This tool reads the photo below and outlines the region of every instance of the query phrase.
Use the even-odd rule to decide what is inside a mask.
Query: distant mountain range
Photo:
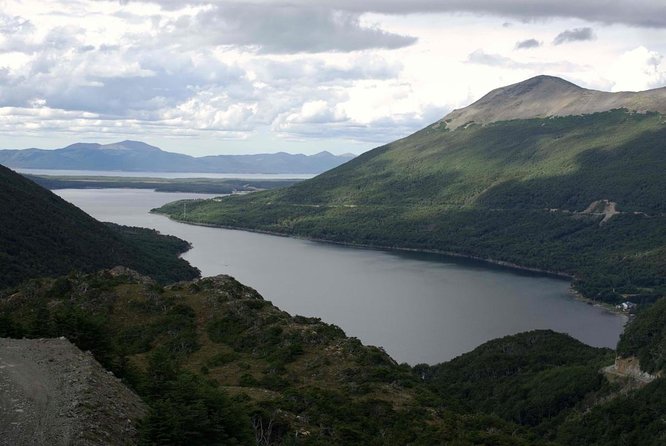
[[[300,174],[317,174],[338,166],[354,158],[354,154],[334,155],[326,151],[314,155],[292,154],[282,152],[271,154],[225,155],[194,157],[188,155],[164,151],[157,147],[138,141],[127,140],[110,144],[86,143],[76,143],[60,149],[46,150],[33,148],[20,150],[0,150],[0,163],[11,168],[40,169],[121,171],[229,173]]]

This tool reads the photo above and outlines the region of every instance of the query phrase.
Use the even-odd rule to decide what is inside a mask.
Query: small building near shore
[[[616,306],[618,307],[617,308],[623,311],[628,312],[636,309],[637,306],[638,305],[632,302],[626,301]]]

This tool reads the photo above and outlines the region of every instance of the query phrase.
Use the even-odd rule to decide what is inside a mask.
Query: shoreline
[[[330,240],[305,236],[288,234],[272,231],[248,228],[244,228],[225,225],[180,220],[164,213],[154,212],[151,209],[151,213],[162,215],[173,221],[184,224],[222,229],[235,230],[261,234],[291,238],[335,245],[356,248],[391,251],[421,253],[441,255],[450,257],[477,261],[513,270],[544,275],[569,280],[570,284],[568,292],[574,300],[591,305],[613,314],[623,316],[628,320],[628,315],[614,306],[586,297],[573,287],[571,283],[575,278],[573,274],[524,266],[515,263],[448,251],[433,249],[424,249],[393,246],[374,245]]]

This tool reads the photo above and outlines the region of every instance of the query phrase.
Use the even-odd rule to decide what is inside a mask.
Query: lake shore
[[[564,279],[571,281],[576,280],[573,274],[524,266],[515,263],[454,252],[434,249],[425,249],[366,244],[331,240],[305,236],[288,234],[272,231],[256,229],[181,220],[168,215],[151,210],[151,213],[165,216],[175,222],[200,226],[232,230],[236,230],[268,235],[298,239],[349,247],[355,248],[432,254],[477,261],[513,270],[531,273]],[[626,313],[618,309],[613,305],[607,304],[584,296],[571,285],[569,293],[573,299],[603,309],[608,312],[628,318]]]

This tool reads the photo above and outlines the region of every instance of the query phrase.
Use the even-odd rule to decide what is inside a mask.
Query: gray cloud
[[[360,123],[350,119],[331,119],[326,122],[318,122],[315,126],[308,122],[286,122],[278,118],[273,125],[273,130],[277,132],[284,137],[299,139],[304,138],[331,139],[345,139],[377,144],[387,143],[423,128],[426,124],[434,122],[452,110],[448,107],[440,107],[431,105],[418,112],[412,113],[394,114],[390,116],[379,118],[367,123]]]
[[[477,64],[491,66],[498,66],[519,68],[520,64],[507,57],[491,53],[487,53],[481,49],[479,49],[468,55],[467,62]]]
[[[538,40],[531,38],[533,39],[529,39],[517,42],[515,46],[516,49],[529,49],[536,48],[541,46],[541,42],[537,41]]]
[[[578,28],[567,30],[562,32],[556,36],[553,42],[556,45],[560,45],[565,43],[581,41],[585,41],[594,40],[596,37],[592,29],[593,28],[585,27],[583,28]]]
[[[167,51],[144,51],[137,48],[126,49],[106,47],[92,49],[73,37],[75,30],[56,29],[49,33],[36,55],[26,67],[26,73],[7,71],[0,77],[0,107],[29,107],[37,100],[52,108],[97,113],[103,116],[130,117],[148,119],[166,107],[173,107],[191,97],[199,90],[216,86],[226,86],[226,96],[236,99],[251,87],[246,77],[245,71],[225,64],[210,56],[196,63],[188,56],[174,54]],[[64,58],[62,53],[68,48],[86,48]],[[57,39],[49,38],[57,35]]]
[[[426,13],[431,12],[467,12],[510,17],[522,20],[529,20],[549,18],[576,18],[609,24],[618,23],[642,27],[666,28],[666,2],[658,0],[618,0],[614,1],[602,0],[479,0],[378,0],[316,0],[317,7],[330,10],[347,11],[358,13],[371,12],[394,14]],[[159,3],[167,9],[179,9],[184,3],[179,0],[144,0],[151,3]],[[269,0],[253,0],[252,4],[273,7],[283,7],[286,3]],[[288,4],[292,7],[313,7],[314,2],[310,0],[290,0]],[[217,3],[211,0],[188,0],[189,4],[204,4]],[[250,3],[246,0],[244,4]]]
[[[320,59],[308,58],[304,57],[289,61],[276,60],[272,58],[260,58],[251,62],[251,67],[261,81],[272,84],[282,83],[292,84],[297,81],[300,85],[326,85],[331,84],[340,85],[358,80],[370,79],[383,80],[398,77],[404,66],[398,63],[389,63],[381,57],[365,55],[346,66],[342,67],[328,64]]]
[[[497,67],[512,69],[521,69],[533,71],[537,73],[552,72],[560,72],[583,71],[586,67],[574,64],[566,61],[558,62],[520,62],[505,56],[491,53],[486,53],[483,49],[479,49],[468,55],[467,62],[475,64]]]
[[[31,40],[31,36],[35,29],[34,25],[27,19],[17,16],[10,16],[0,13],[0,52],[9,52],[14,51],[28,53],[34,51],[34,46]]]
[[[287,53],[347,52],[373,48],[395,49],[411,45],[418,40],[414,37],[391,33],[375,27],[361,25],[359,12],[339,11],[308,5],[301,6],[266,4],[238,3],[225,3],[203,10],[192,16],[182,16],[167,25],[167,35],[182,44],[240,45],[264,53],[280,54]]]

